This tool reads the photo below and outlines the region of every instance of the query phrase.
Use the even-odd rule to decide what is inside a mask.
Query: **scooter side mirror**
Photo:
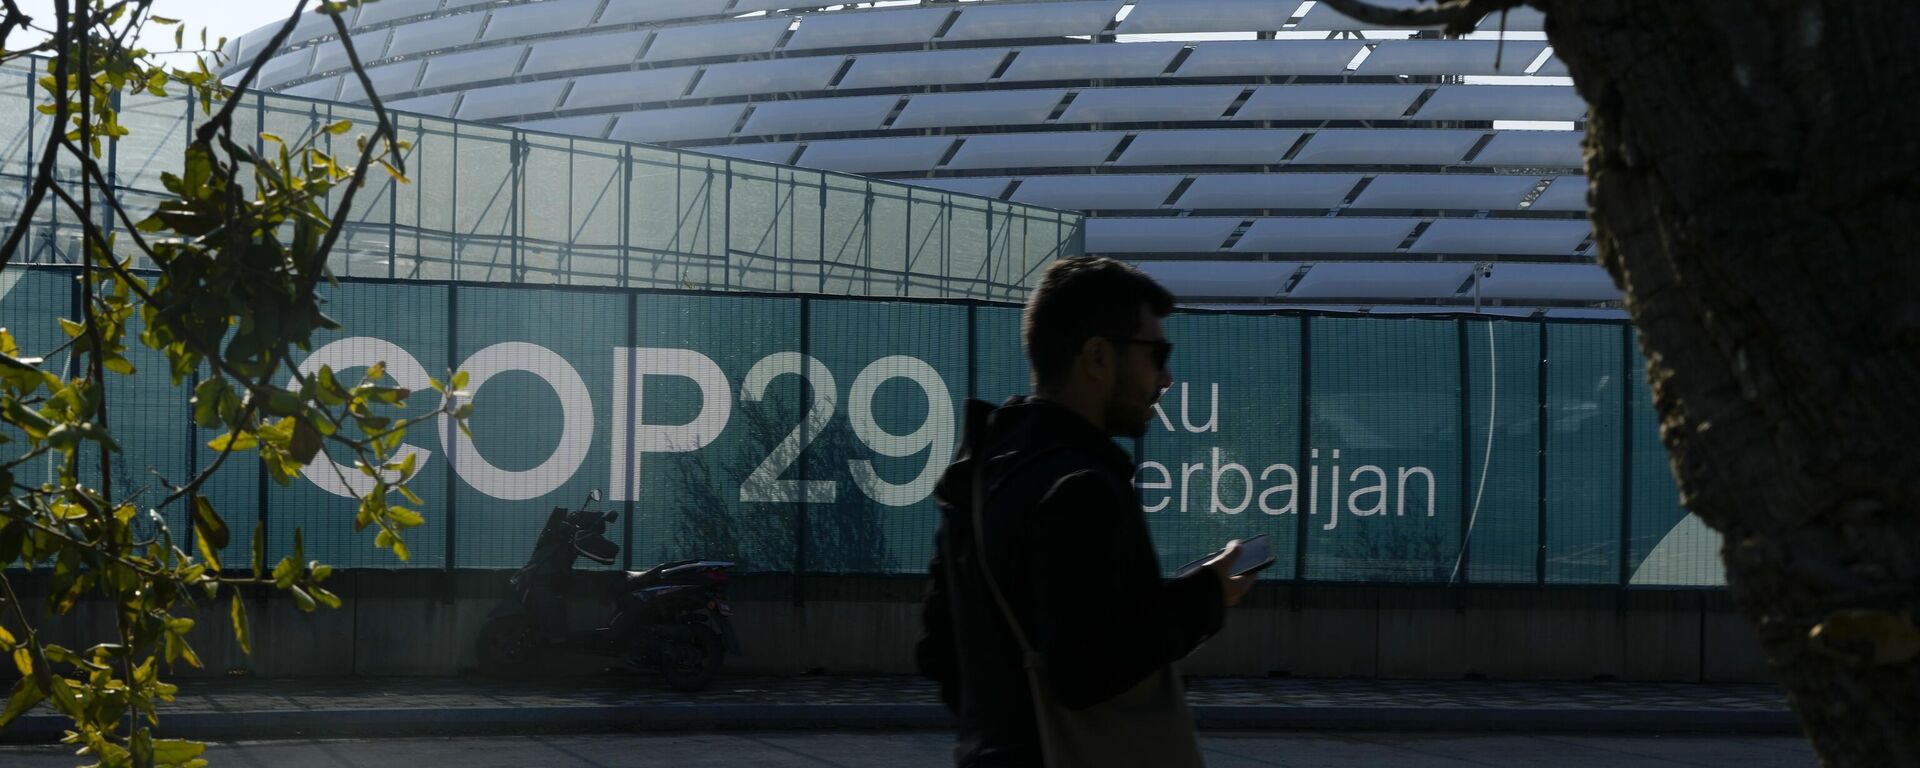
[[[597,489],[591,489],[587,495],[588,500],[595,502],[600,501],[602,497],[600,491]]]

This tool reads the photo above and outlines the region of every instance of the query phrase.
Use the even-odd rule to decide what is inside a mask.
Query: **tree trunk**
[[[1722,533],[1731,593],[1752,623],[1813,744],[1828,766],[1920,766],[1920,600],[1920,352],[1920,107],[1920,57],[1911,38],[1920,30],[1920,3],[1907,0],[1532,0],[1547,11],[1549,37],[1591,108],[1587,140],[1590,209],[1602,263],[1626,290],[1685,505]]]

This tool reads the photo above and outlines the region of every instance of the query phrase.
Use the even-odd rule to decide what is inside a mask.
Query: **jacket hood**
[[[1093,454],[1128,476],[1133,474],[1132,460],[1109,436],[1075,412],[1057,403],[1024,395],[1011,397],[998,407],[979,400],[967,401],[962,445],[953,463],[944,471],[935,488],[945,514],[963,513],[970,508],[973,493],[972,475],[981,457],[985,456],[988,488],[1020,467],[1062,448],[1072,448]]]

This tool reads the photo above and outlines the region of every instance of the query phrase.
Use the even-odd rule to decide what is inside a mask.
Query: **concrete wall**
[[[1771,679],[1753,633],[1722,591],[1634,591],[1476,586],[1466,588],[1263,584],[1231,612],[1226,629],[1183,663],[1195,674],[1459,679],[1465,677],[1554,680],[1767,681]],[[261,593],[247,598],[254,653],[243,655],[232,638],[226,600],[205,607],[192,640],[206,668],[175,670],[182,675],[249,674],[272,677],[366,675],[453,675],[474,667],[473,639],[505,590],[505,572],[364,571],[340,571],[330,583],[347,602],[340,610],[302,614],[283,596]],[[913,577],[758,577],[736,578],[731,594],[743,655],[728,660],[732,670],[792,675],[812,671],[855,673],[911,673],[924,579]],[[107,613],[85,606],[47,628],[52,638],[105,637]],[[602,582],[581,578],[571,612],[575,624],[583,626],[605,613],[595,597]],[[556,669],[596,669],[601,661],[563,658]]]

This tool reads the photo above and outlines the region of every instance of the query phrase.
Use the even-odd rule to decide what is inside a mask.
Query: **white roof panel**
[[[970,177],[964,178],[913,179],[903,179],[893,180],[899,183],[980,197],[998,198],[1012,179],[1008,177]]]
[[[617,72],[576,78],[563,107],[569,109],[627,105],[676,99],[684,93],[697,68],[693,67],[670,68]]]
[[[366,70],[367,78],[377,93],[384,96],[413,90],[422,66],[420,59],[374,67]],[[358,77],[344,77],[339,100],[350,102],[362,102],[367,100]]]
[[[1333,129],[1318,131],[1292,160],[1295,165],[1447,165],[1457,163],[1487,132],[1475,130],[1422,129]]]
[[[1092,89],[1081,90],[1057,122],[1063,123],[1144,122],[1214,120],[1225,112],[1245,89],[1241,85],[1224,86],[1168,86]]]
[[[786,165],[799,145],[795,142],[775,142],[702,147],[697,150],[699,153],[742,159]]]
[[[1520,203],[1539,181],[1535,176],[1478,174],[1384,174],[1374,178],[1351,207],[1364,209],[1475,210],[1517,210]]]
[[[755,61],[707,65],[691,96],[697,98],[706,98],[825,89],[844,62],[844,57],[805,57],[799,58]]]
[[[1419,223],[1419,219],[1354,217],[1321,218],[1265,218],[1256,220],[1253,226],[1234,246],[1234,251],[1245,252],[1330,253],[1393,253]]]
[[[885,95],[756,103],[754,111],[741,130],[741,135],[769,135],[878,129],[901,97]]]
[[[340,87],[341,80],[340,76],[333,76],[284,89],[281,93],[293,96],[326,100],[335,100]]]
[[[1207,32],[1238,32],[1281,29],[1297,5],[1267,0],[1140,0],[1116,31],[1121,34]]]
[[[382,0],[378,2],[364,5],[354,23],[356,27],[366,27],[402,18],[424,14],[437,10],[440,4],[439,0]]]
[[[800,26],[782,48],[794,50],[882,45],[925,42],[931,40],[953,12],[947,7],[859,11],[846,11],[802,16]]]
[[[1491,275],[1480,279],[1480,294],[1483,299],[1507,299],[1541,301],[1608,301],[1621,299],[1622,293],[1605,270],[1597,264],[1498,263],[1491,266]]]
[[[1182,300],[1217,298],[1278,296],[1301,265],[1297,262],[1213,261],[1140,261],[1136,266]]]
[[[818,0],[739,0],[728,9],[729,15],[737,16],[754,12],[793,9],[821,8],[824,4]]]
[[[466,13],[457,15],[427,20],[395,27],[387,56],[400,56],[468,44],[476,40],[486,19],[486,13]]]
[[[1590,232],[1590,224],[1584,220],[1493,219],[1450,219],[1436,220],[1408,250],[1413,253],[1495,254],[1510,255],[1572,255]]]
[[[722,13],[727,7],[729,0],[611,0],[597,21],[596,26],[615,25],[716,15]]]
[[[890,127],[905,128],[1016,125],[1043,124],[1067,93],[1066,89],[1041,89],[1037,90],[995,90],[914,95]]]
[[[947,41],[986,40],[1093,35],[1101,33],[1123,5],[1123,0],[1096,0],[1091,2],[1006,3],[966,5],[959,19],[940,38]]]
[[[1422,106],[1413,118],[1421,120],[1503,120],[1572,121],[1585,119],[1588,106],[1572,86],[1552,85],[1452,85],[1440,87]]]
[[[1556,178],[1528,209],[1535,211],[1576,211],[1583,212],[1587,210],[1587,178],[1583,175],[1569,175]]]
[[[520,73],[529,75],[626,65],[635,61],[648,36],[653,33],[649,30],[637,30],[610,34],[573,36],[539,43],[532,46]]]
[[[1389,40],[1381,42],[1356,70],[1357,75],[1524,75],[1526,70],[1546,47],[1545,41],[1497,40]]]
[[[1139,175],[1102,174],[1098,175],[1042,176],[1025,178],[1009,199],[1016,202],[1045,207],[1070,210],[1142,210],[1159,208],[1185,177],[1178,175]]]
[[[514,127],[526,130],[591,138],[603,138],[613,118],[607,115],[589,115],[583,116],[524,121],[513,123]]]
[[[1365,84],[1361,85],[1271,85],[1259,87],[1235,115],[1234,120],[1400,120],[1427,87],[1420,85],[1386,84]]]
[[[811,142],[795,163],[800,166],[852,173],[870,173],[926,170],[935,167],[957,139],[945,136],[885,138]]]
[[[1370,263],[1332,262],[1313,265],[1286,296],[1291,299],[1402,299],[1445,298],[1457,295],[1459,288],[1470,276],[1473,265],[1462,263],[1411,262],[1407,263]]]
[[[353,33],[353,41],[356,52],[363,63],[382,59],[391,35],[391,30],[384,29],[375,31]],[[330,41],[317,45],[311,72],[317,74],[343,68],[349,65],[344,46],[339,41]]]
[[[287,39],[285,45],[293,45],[336,33],[332,16],[322,13],[316,8],[302,15]],[[357,10],[350,8],[345,10],[347,26],[351,31],[356,25],[354,18]],[[279,23],[274,23],[269,29],[277,30]],[[276,22],[284,22],[284,17],[280,17]]]
[[[784,16],[779,18],[661,28],[643,56],[646,62],[767,52],[772,50],[786,33],[790,20]]]
[[[667,109],[657,109],[625,114],[619,118],[608,137],[615,140],[644,143],[722,137],[728,135],[745,109],[745,105],[734,104]]]
[[[566,85],[565,80],[544,80],[467,90],[455,117],[462,120],[484,120],[506,116],[545,113],[554,110]]]
[[[314,53],[314,46],[300,50],[280,53],[272,58],[263,67],[256,80],[258,87],[270,88],[308,76]]]
[[[1182,77],[1212,77],[1280,75],[1344,75],[1348,64],[1366,44],[1362,40],[1288,40],[1284,41],[1236,40],[1198,42],[1193,45],[1193,51],[1175,74]]]
[[[1364,176],[1357,173],[1252,173],[1197,176],[1174,206],[1183,209],[1317,209],[1338,207]]]
[[[1124,44],[1036,46],[1022,49],[998,81],[1007,82],[1046,80],[1071,80],[1159,77],[1183,47],[1177,43],[1130,43]]]
[[[1086,220],[1085,248],[1089,254],[1132,253],[1216,252],[1242,221],[1237,218],[1166,217],[1146,218],[1091,218]]]
[[[1125,134],[1121,132],[1062,132],[1050,133],[993,134],[968,137],[945,167],[953,169],[1055,167],[1084,167],[1102,163]]]
[[[1584,165],[1582,144],[1585,134],[1579,131],[1522,131],[1504,130],[1495,132],[1493,137],[1468,165],[1479,166],[1580,168]]]
[[[1143,131],[1139,133],[1115,164],[1121,166],[1269,165],[1280,163],[1286,153],[1301,137],[1303,131],[1288,129],[1223,129],[1212,130]]]
[[[892,87],[910,85],[969,84],[986,82],[1008,54],[1008,49],[990,48],[872,54],[862,54],[855,57],[853,65],[837,86],[841,89]]]
[[[525,46],[510,45],[484,48],[432,57],[428,61],[426,71],[420,82],[419,88],[436,88],[458,84],[500,79],[513,76],[526,50]]]
[[[449,92],[429,96],[385,102],[384,106],[393,110],[428,115],[445,118],[452,117],[454,108],[462,94],[458,92]]]
[[[507,6],[494,9],[482,37],[484,41],[545,34],[586,28],[603,0],[544,0],[541,2]]]

